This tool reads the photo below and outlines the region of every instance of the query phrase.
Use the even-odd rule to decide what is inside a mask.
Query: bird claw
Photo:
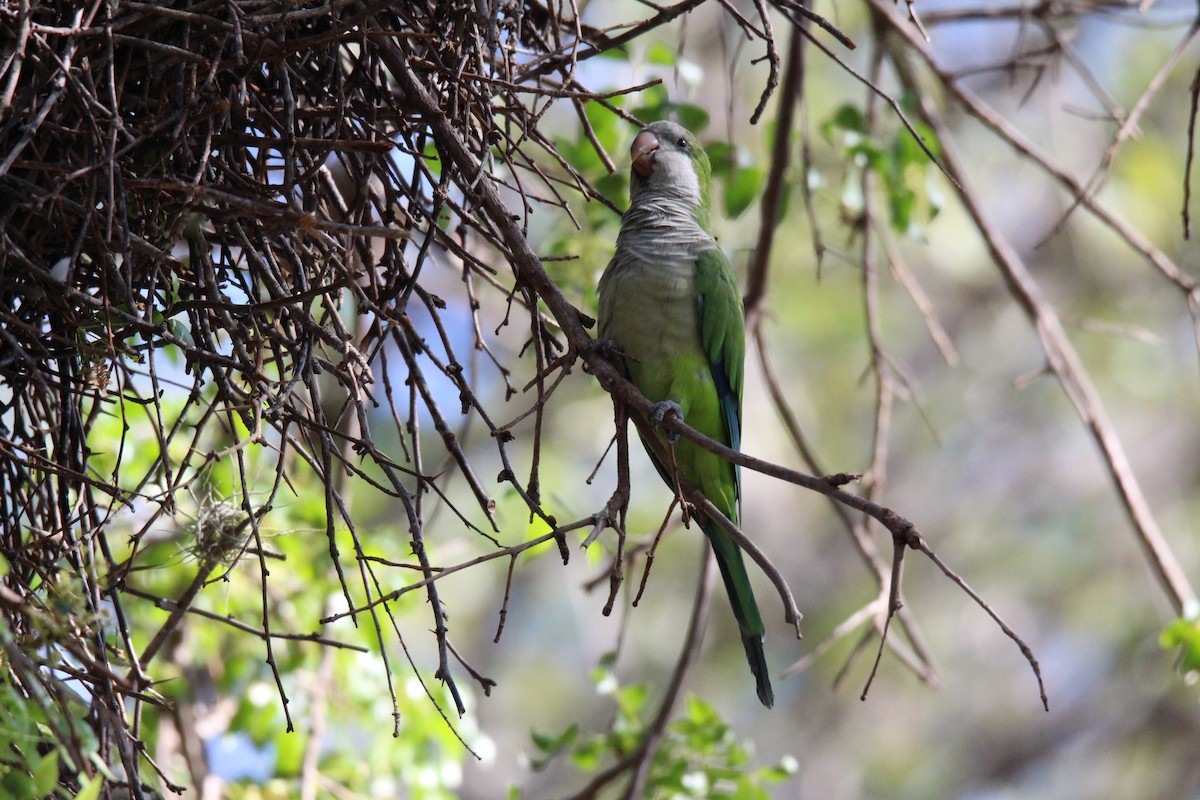
[[[672,400],[666,400],[655,404],[652,413],[652,419],[655,424],[661,425],[668,414],[674,414],[681,422],[684,418],[682,407],[676,402]],[[679,434],[669,430],[666,434],[666,438],[669,444],[675,444],[679,438]]]
[[[611,360],[613,356],[618,356],[622,354],[614,340],[610,338],[594,338],[585,345],[585,350],[590,353],[597,353]]]

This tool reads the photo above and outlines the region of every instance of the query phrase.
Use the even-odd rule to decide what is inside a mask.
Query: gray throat
[[[688,199],[659,194],[642,195],[635,199],[623,217],[616,250],[644,261],[661,261],[679,258],[693,258],[702,250],[715,246],[715,240],[697,222],[692,204]]]

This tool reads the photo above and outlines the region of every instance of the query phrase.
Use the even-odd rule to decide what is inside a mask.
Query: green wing
[[[731,264],[720,249],[712,248],[701,252],[697,259],[696,272],[697,313],[701,343],[712,373],[729,446],[740,451],[742,396],[745,348],[743,307]],[[747,659],[756,680],[758,697],[765,706],[772,707],[774,699],[763,647],[764,626],[753,593],[740,548],[716,523],[706,517],[699,522],[713,548],[740,632]],[[735,465],[732,469],[736,503],[729,511],[731,520],[737,523],[741,496],[740,469]]]
[[[745,348],[743,307],[732,266],[722,251],[715,247],[701,252],[697,258],[696,275],[697,311],[702,347],[707,357],[714,380],[728,437],[727,442],[732,449],[740,450],[742,398]],[[740,469],[735,468],[736,495],[741,501]]]

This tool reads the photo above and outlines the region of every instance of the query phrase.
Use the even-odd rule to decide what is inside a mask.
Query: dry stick
[[[804,656],[792,665],[786,668],[780,673],[782,678],[801,672],[806,669],[818,659],[837,642],[870,620],[879,616],[880,611],[886,607],[886,598],[881,595],[846,618],[818,643]]]
[[[610,589],[608,598],[602,610],[603,616],[610,616],[614,607],[619,590],[624,580],[623,571],[624,550],[626,537],[623,529],[618,529],[617,546],[617,551],[613,558],[609,573],[609,585]]]
[[[408,367],[409,378],[415,385],[446,450],[453,458],[474,496],[477,504],[486,516],[494,531],[500,531],[494,513],[495,501],[489,495],[470,464],[459,440],[443,415],[416,359],[417,355],[416,347],[420,347],[426,355],[430,355],[411,327],[407,326],[403,333],[398,332],[394,339]],[[494,543],[495,538],[487,537]]]
[[[1043,34],[1051,40],[1054,46],[1074,69],[1094,97],[1102,104],[1113,121],[1123,124],[1127,114],[1085,61],[1073,43],[1074,34],[1057,28],[1042,18],[1040,24]]]
[[[67,88],[67,76],[71,72],[73,58],[79,39],[69,38],[65,46],[63,55],[57,59],[61,67],[55,71],[52,83],[54,88],[47,96],[36,113],[32,114],[30,120],[24,127],[23,133],[11,147],[3,161],[0,161],[0,178],[5,175],[27,145],[34,140],[38,130]],[[80,8],[75,15],[73,27],[77,27],[84,11]]]
[[[882,496],[886,483],[889,442],[893,408],[896,395],[895,377],[883,350],[882,334],[879,329],[877,239],[871,235],[871,229],[879,214],[875,172],[871,169],[864,169],[861,176],[861,188],[864,200],[863,212],[856,224],[862,240],[862,291],[871,363],[870,368],[875,377],[875,410],[871,461],[867,469],[866,487],[868,498],[875,500]],[[897,542],[893,548],[892,568],[888,584],[888,600],[875,659],[861,695],[864,701],[874,679],[887,642],[891,621],[902,606],[901,582],[904,545]],[[872,93],[867,100],[865,126],[869,136],[873,133],[878,121],[878,96]],[[871,54],[870,81],[877,85],[881,79],[884,52],[878,45]],[[866,538],[869,519],[865,517],[855,522]]]
[[[617,463],[617,486],[604,511],[607,526],[615,529],[618,537],[617,548],[610,575],[610,593],[602,613],[606,616],[610,615],[615,602],[617,593],[623,580],[622,572],[626,534],[626,517],[631,493],[628,436],[628,416],[623,405],[614,403],[615,436],[618,444]]]
[[[753,0],[763,25],[763,31],[761,35],[766,45],[769,68],[768,79],[759,101],[750,118],[751,124],[757,124],[765,110],[770,97],[774,91],[779,80],[779,58],[776,48],[776,39],[770,21],[770,14],[764,0]],[[785,131],[785,137],[791,126],[784,127],[780,118],[776,131]],[[792,38],[796,38],[797,34],[793,29]]]
[[[560,325],[570,344],[580,353],[603,388],[617,399],[648,419],[653,410],[652,404],[601,355],[588,349],[590,338],[580,323],[577,310],[566,301],[529,246],[519,228],[490,182],[482,179],[469,187],[472,198],[493,223],[511,256],[510,263],[519,281],[525,281],[536,291]],[[807,475],[742,454],[705,437],[669,415],[664,422],[666,427],[729,461],[826,495],[848,506],[869,514],[881,522],[892,534],[906,540],[917,533],[911,523],[891,510],[844,491],[832,481]],[[423,114],[439,145],[439,152],[464,176],[478,174],[479,164],[471,154],[431,93],[397,54],[389,50],[381,53],[381,58],[393,73],[411,104]]]
[[[189,613],[222,623],[242,632],[262,638],[269,636],[276,639],[310,642],[326,646],[352,650],[364,653],[371,653],[370,648],[329,638],[318,633],[299,634],[295,633],[266,632],[238,620],[232,616],[222,615],[203,609],[190,606],[185,609]],[[148,600],[161,610],[172,611],[179,607],[176,602],[125,583],[122,587],[122,593]]]
[[[592,471],[587,477],[585,481],[586,485],[591,485],[594,481],[617,440],[615,433],[611,438],[605,450],[597,461],[595,466]]]
[[[856,49],[856,45],[850,38],[822,16],[811,10],[806,3],[802,3],[797,0],[772,0],[773,4],[785,13],[789,10],[797,14],[804,19],[812,21],[832,36],[846,48],[852,50]],[[792,19],[792,21],[798,23],[798,20]]]
[[[262,630],[268,635],[262,638],[266,655],[265,660],[270,668],[276,685],[276,690],[281,702],[285,723],[285,732],[292,733],[295,729],[289,707],[289,701],[276,657],[273,639],[270,635],[271,630],[270,615],[272,605],[269,600],[268,591],[268,583],[269,571],[266,564],[265,548],[262,543],[261,530],[250,500],[250,484],[247,476],[244,454],[240,449],[235,455],[238,470],[239,480],[243,495],[242,507],[248,518],[251,531],[251,537],[256,546],[261,588],[260,597]]]
[[[448,567],[439,567],[419,568],[424,575],[422,579],[382,595],[359,606],[351,607],[321,618],[319,622],[324,624],[348,617],[352,617],[382,603],[390,603],[409,592],[429,586],[445,577],[485,562],[500,558],[512,557],[548,541],[559,539],[568,532],[595,525],[596,516],[589,516],[566,525],[558,527],[546,533],[516,545],[490,552],[464,562]]]
[[[1043,707],[1048,711],[1048,698],[1037,661],[1031,649],[975,591],[959,576],[942,562],[942,561],[918,535],[916,542],[908,545],[923,553],[952,581],[971,597],[993,620],[1002,630],[1019,648],[1022,654],[1030,664],[1037,678]]]
[[[959,354],[948,333],[937,317],[936,311],[932,302],[905,262],[903,255],[893,239],[888,233],[885,226],[877,226],[876,233],[885,250],[892,275],[902,285],[920,313],[930,337],[948,366],[955,367],[959,362]]]
[[[932,40],[921,21],[916,10],[915,0],[905,0],[909,18],[927,43]]]
[[[860,700],[865,701],[878,670],[887,640],[891,622],[899,610],[903,606],[901,592],[905,543],[895,541],[893,547],[892,571],[890,576],[888,598],[883,627],[880,633],[880,641],[873,664],[860,696]],[[1037,661],[1033,658],[1032,651],[1018,638],[1017,644],[1030,661],[1033,670],[1037,676],[1044,707],[1048,710],[1048,704]],[[1009,629],[1001,621],[1000,626],[1006,633],[1010,633]]]
[[[796,107],[803,100],[804,50],[804,36],[798,26],[790,34],[771,157],[771,163],[767,173],[767,182],[762,195],[760,224],[753,259],[750,266],[744,305],[749,330],[757,331],[765,305],[772,248],[779,221],[779,208],[785,184],[784,179],[789,169],[791,138]]]
[[[526,83],[560,69],[568,59],[573,64],[619,47],[649,31],[658,28],[701,5],[706,0],[684,0],[674,5],[661,8],[656,16],[634,23],[619,35],[613,36],[606,35],[598,42],[580,50],[573,49],[567,57],[557,53],[535,60],[523,71],[519,75],[519,82]]]
[[[637,607],[644,592],[656,553],[657,547],[663,535],[669,526],[674,509],[680,504],[678,496],[673,496],[668,509],[647,552],[646,560],[637,593],[630,605]]]
[[[416,411],[416,388],[410,385],[410,427],[414,440],[413,457],[418,477],[416,495],[404,486],[395,469],[379,456],[378,450],[370,436],[370,426],[362,400],[364,389],[354,386],[354,396],[360,400],[352,405],[358,420],[358,428],[365,444],[360,452],[371,452],[392,487],[392,494],[401,500],[408,524],[411,549],[424,575],[430,576],[432,572],[424,542],[424,522],[419,506],[421,491],[421,452],[417,442]],[[381,599],[364,604],[374,627],[376,638],[380,643],[386,678],[393,707],[394,735],[398,735],[400,716],[386,649],[383,645],[382,629],[376,606],[382,605],[397,635],[398,641],[424,692],[454,735],[467,751],[474,753],[444,711],[419,673],[386,600]],[[437,645],[438,667],[433,675],[442,681],[453,701],[460,717],[465,714],[465,707],[449,664],[449,646],[445,612],[435,585],[427,584],[426,592],[434,623],[433,631]],[[336,490],[332,495],[347,526],[353,542],[363,588],[369,599],[372,590],[368,575],[372,578],[377,592],[382,591],[370,568],[349,512]],[[402,355],[411,363],[412,353],[406,348]],[[327,492],[331,491],[332,483],[329,479],[325,481]],[[323,450],[330,449],[325,435]],[[315,383],[310,390],[317,398]],[[397,340],[403,341],[404,336],[396,336]],[[349,432],[341,431],[342,438]],[[357,624],[357,615],[352,617]]]
[[[623,798],[640,797],[658,744],[662,737],[672,709],[681,691],[684,677],[699,652],[712,590],[713,560],[711,547],[702,548],[702,565],[691,615],[680,655],[667,686],[663,701],[655,717],[643,735],[636,749],[626,757],[595,776],[586,786],[566,800],[594,800],[603,788],[632,768],[634,776],[622,794]]]
[[[446,617],[436,585],[432,579],[435,575],[428,559],[428,555],[424,540],[424,526],[414,507],[412,496],[408,493],[393,472],[384,468],[386,472],[401,495],[408,521],[412,552],[417,557],[427,581],[426,592],[435,625],[434,631],[438,646],[438,668],[434,675],[441,680],[451,695],[460,717],[465,715],[466,709],[449,664],[448,649],[448,628],[446,624]]]
[[[516,554],[512,554],[509,559],[509,563],[506,575],[504,595],[498,617],[498,623],[493,642],[498,643],[501,637],[505,624],[507,616],[513,576],[516,563]]]
[[[790,408],[765,344],[763,331],[761,326],[754,331],[757,351],[772,402],[797,450],[811,471],[821,474],[819,463]],[[901,607],[898,614],[906,637],[912,645],[912,652],[893,640],[888,640],[892,649],[921,680],[932,686],[940,685],[932,654],[926,645],[914,618],[906,607]],[[848,510],[836,498],[830,497],[830,506],[851,537],[856,549],[882,591],[887,585],[887,570],[872,540],[863,526],[857,524]],[[804,668],[810,659],[806,655],[784,674]],[[856,624],[837,636],[838,639],[852,631]]]
[[[1135,133],[1138,121],[1154,96],[1162,86],[1200,29],[1200,21],[1193,23],[1184,37],[1176,46],[1153,77],[1133,107],[1126,116],[1101,158],[1101,162],[1056,224],[1044,238],[1050,238],[1062,229],[1070,216],[1080,205],[1083,195],[1094,196],[1103,187],[1118,150],[1128,137]]]
[[[452,654],[469,675],[478,682],[485,696],[490,696],[492,689],[498,685],[496,681],[487,677],[474,668],[457,650],[448,639],[448,646]]]
[[[972,218],[1014,298],[1029,318],[1042,344],[1050,368],[1097,443],[1145,554],[1177,614],[1197,605],[1196,594],[1162,533],[1087,371],[1070,342],[1053,307],[1044,300],[1039,287],[1015,249],[984,214],[975,193],[964,189],[960,195],[965,208]],[[945,167],[962,180],[965,176],[951,133],[929,101],[926,93],[917,91],[919,85],[906,58],[893,58],[901,79],[920,98],[920,112],[941,143]],[[1099,216],[1099,207],[1084,201]],[[946,87],[955,91],[952,83]]]
[[[334,676],[333,650],[324,648],[318,668],[318,681],[309,687],[309,706],[311,710],[308,735],[305,741],[301,769],[301,800],[315,800],[318,789],[320,755],[324,748],[324,739],[327,729],[329,696],[328,690]],[[363,434],[370,436],[368,430],[359,429],[359,416],[345,413],[337,422],[337,430],[341,437],[341,461],[352,461],[353,451],[351,442]],[[344,506],[348,508],[356,484],[347,480],[347,474],[345,470],[334,469],[325,476],[329,488],[340,495]],[[387,669],[389,689],[393,706],[393,713],[397,713],[397,700],[391,680],[391,670]],[[367,323],[365,317],[358,317],[356,339],[361,339]],[[384,644],[381,632],[377,627],[377,640],[386,665],[387,649]],[[358,557],[362,558],[362,550],[356,547]],[[369,587],[364,587],[369,596]]]
[[[22,65],[26,56],[26,46],[32,26],[30,22],[32,18],[30,0],[20,0],[19,7],[16,12],[20,21],[16,40],[6,62],[5,67],[8,74],[8,79],[4,89],[0,93],[0,112],[6,111],[10,106],[22,72]]]
[[[663,419],[663,427],[686,438],[730,462],[827,495],[876,519],[891,532],[894,542],[919,550],[927,555],[933,552],[913,524],[890,509],[839,489],[839,483],[850,476],[839,475],[822,478],[811,476],[749,456],[712,440],[681,422],[672,413]],[[758,560],[759,551],[736,527],[726,519],[699,493],[689,489],[689,499],[702,509],[716,513],[716,521],[763,567],[763,562]],[[1016,643],[1029,662],[1037,680],[1041,696],[1045,696],[1044,686],[1038,665],[1028,645],[1006,625],[1001,623],[1002,630]],[[995,620],[1000,620],[997,614],[982,598],[967,587],[960,577],[938,559],[934,562]]]
[[[803,95],[804,43],[803,26],[798,25],[792,32],[789,42],[786,71],[768,182],[763,195],[761,220],[754,260],[751,266],[745,303],[747,316],[777,409],[788,425],[794,442],[808,464],[814,464],[815,460],[790,412],[768,360],[762,324],[767,288],[769,260],[778,223],[778,206],[790,157],[790,136],[795,110]],[[882,565],[876,557],[873,544],[863,531],[834,503],[835,508],[852,534],[860,552],[867,560],[867,564],[882,582]],[[928,659],[916,673],[928,681],[933,672]]]
[[[1190,87],[1191,101],[1187,138],[1187,151],[1184,172],[1184,194],[1182,212],[1184,239],[1190,239],[1191,228],[1190,211],[1191,189],[1191,176],[1195,153],[1195,136],[1197,115],[1200,104],[1200,68],[1198,68]]]
[[[1079,200],[1097,219],[1110,228],[1136,252],[1173,284],[1191,297],[1200,295],[1200,284],[1127,222],[1098,203],[1095,198],[1084,192],[1082,184],[1073,176],[1057,165],[1019,130],[985,104],[979,97],[937,64],[932,52],[924,42],[911,35],[906,25],[893,19],[893,27],[923,59],[948,94],[962,104],[967,112],[1023,156],[1029,159]],[[871,0],[872,6],[878,13],[889,15],[889,8],[884,0]],[[1200,348],[1200,328],[1197,328],[1197,344]]]
[[[984,5],[972,7],[938,9],[926,12],[923,17],[927,27],[974,22],[1015,21],[1025,26],[1032,17],[1046,21],[1075,16],[1092,11],[1102,12],[1108,10],[1123,12],[1130,6],[1123,2],[1096,2],[1085,0],[1081,2],[1062,3],[1042,2],[1035,4],[1011,5]]]
[[[832,680],[832,687],[835,691],[840,690],[848,676],[851,668],[861,653],[865,653],[874,634],[871,628],[865,628],[860,634],[842,665]]]
[[[794,627],[797,639],[803,638],[800,626],[803,616],[796,605],[794,597],[783,575],[753,541],[712,504],[710,500],[699,491],[688,485],[680,486],[689,502],[700,509],[712,520],[718,523],[759,566],[772,582],[783,602],[786,621]]]

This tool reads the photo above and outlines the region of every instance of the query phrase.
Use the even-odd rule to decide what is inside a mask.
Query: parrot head
[[[632,170],[631,181],[631,196],[634,201],[643,193],[669,196],[687,201],[694,208],[707,210],[710,190],[711,169],[708,157],[703,147],[693,133],[676,123],[668,121],[656,121],[642,129],[635,138],[631,147]]]

